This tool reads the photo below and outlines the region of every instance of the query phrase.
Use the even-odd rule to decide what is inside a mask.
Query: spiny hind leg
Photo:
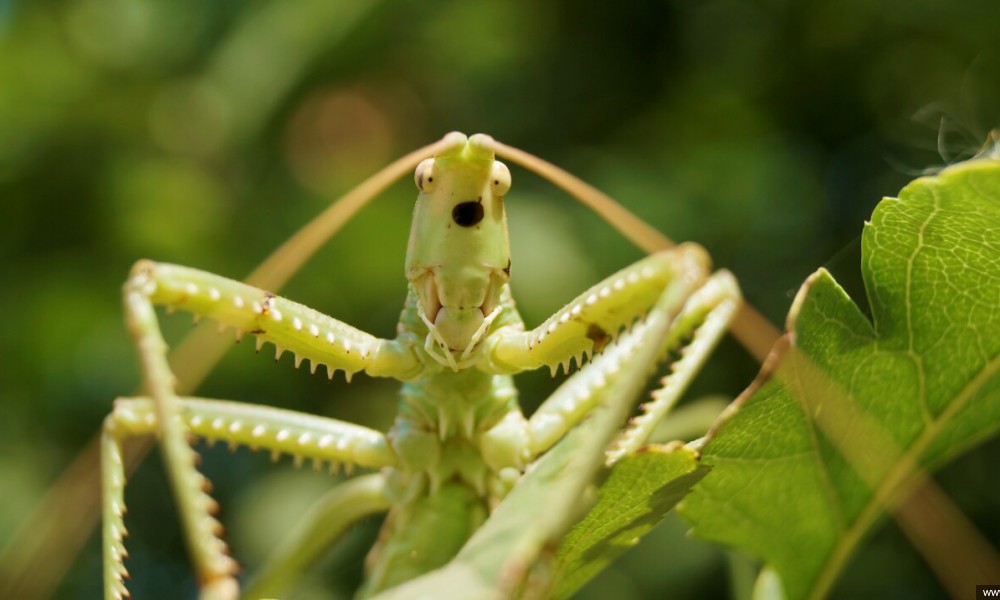
[[[376,468],[394,465],[396,460],[382,433],[360,426],[316,416],[263,406],[179,396],[176,400],[179,421],[192,434],[211,441],[222,440],[232,446],[240,445],[270,451],[274,459],[283,453],[292,454],[297,464],[311,459],[316,467],[328,461],[333,471],[339,463]],[[128,438],[157,434],[160,430],[155,402],[148,397],[119,399],[105,422],[102,438],[102,485],[103,489],[105,600],[117,599],[129,595],[122,579],[127,576],[123,562],[126,552],[123,540],[126,531],[123,520],[125,475],[122,460],[122,445]],[[225,553],[225,547],[219,536],[222,528],[212,515],[216,504],[204,491],[209,482],[194,470],[190,477],[198,480],[198,491],[187,503],[203,507],[196,530],[200,535],[192,544]],[[235,581],[231,577],[207,582],[201,598],[235,598],[238,592]],[[385,500],[380,498],[378,482],[354,488],[366,492],[367,505],[360,511],[378,510]],[[301,562],[302,556],[296,555],[294,559]]]
[[[235,600],[238,596],[238,585],[234,577],[237,567],[220,535],[223,528],[213,515],[217,508],[215,501],[208,495],[209,481],[194,468],[192,460],[190,471],[183,474],[185,491],[174,495],[179,500],[183,496],[180,517],[201,589],[199,597],[203,600]],[[131,424],[120,420],[114,412],[105,421],[101,439],[103,537],[104,600],[119,600],[130,595],[124,581],[129,576],[123,562],[127,555],[123,540],[127,533],[123,519],[126,508],[124,497],[125,474],[121,449],[125,440],[136,435],[156,434],[155,428],[137,433],[131,430]],[[153,415],[153,405],[149,402],[149,414]],[[192,506],[198,510],[193,515]]]
[[[666,416],[690,385],[732,323],[742,303],[741,293],[735,278],[729,271],[721,271],[716,273],[688,299],[680,313],[676,317],[659,356],[668,356],[671,360],[668,373],[660,379],[658,388],[651,393],[651,400],[640,405],[640,414],[632,419],[621,435],[607,452],[607,463],[612,464],[622,457],[635,451],[648,440],[656,427]]]
[[[148,280],[134,276],[124,287],[124,301],[128,326],[139,354],[145,389],[152,401],[154,421],[164,463],[175,501],[188,550],[200,584],[202,600],[235,600],[238,596],[238,585],[235,578],[236,566],[219,534],[221,528],[212,515],[216,504],[207,494],[208,482],[196,469],[196,454],[188,442],[189,432],[181,417],[180,402],[174,391],[175,379],[166,360],[167,345],[163,339],[148,290]],[[121,467],[114,466],[121,462],[120,444],[115,438],[116,429],[105,427],[103,443],[106,487],[125,483]],[[105,593],[107,600],[118,598],[127,593],[121,579],[125,568],[113,563],[107,567]],[[106,565],[122,552],[124,548],[117,548],[124,530],[117,522],[118,531],[105,531]],[[106,518],[119,519],[124,506],[121,494],[111,494],[119,497],[105,503]]]

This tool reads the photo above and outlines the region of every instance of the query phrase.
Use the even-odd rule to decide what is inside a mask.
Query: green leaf
[[[917,179],[896,198],[882,200],[864,231],[862,268],[874,322],[870,322],[824,269],[807,279],[789,314],[789,334],[759,378],[719,420],[703,450],[703,461],[714,468],[680,507],[699,537],[735,546],[766,560],[779,575],[788,599],[824,597],[859,543],[900,496],[932,469],[997,432],[1000,427],[1000,162],[980,159],[945,170],[939,176]]]
[[[679,444],[644,448],[634,455],[626,456],[615,465],[601,487],[598,504],[564,538],[557,554],[556,569],[558,583],[554,597],[567,598],[650,531],[688,493],[692,486],[704,477],[708,469],[699,465],[696,452]]]

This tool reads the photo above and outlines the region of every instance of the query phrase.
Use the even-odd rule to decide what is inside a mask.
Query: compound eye
[[[428,158],[419,163],[415,171],[414,178],[416,186],[421,193],[431,193],[436,187],[437,182],[434,171],[435,158]]]
[[[491,169],[490,178],[490,184],[493,194],[497,197],[502,197],[506,195],[511,186],[511,176],[508,168],[502,163],[498,161],[494,161]]]

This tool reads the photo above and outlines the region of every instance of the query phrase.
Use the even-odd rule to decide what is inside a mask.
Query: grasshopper
[[[528,330],[516,309],[510,283],[512,269],[505,212],[512,177],[497,155],[535,171],[606,213],[609,205],[572,176],[526,153],[479,134],[468,137],[454,131],[435,144],[400,161],[409,171],[415,165],[416,202],[404,267],[409,289],[394,339],[382,339],[264,289],[191,268],[142,260],[135,265],[123,289],[126,321],[139,354],[145,394],[117,400],[102,432],[103,552],[106,600],[126,597],[123,442],[135,436],[157,436],[189,552],[205,600],[238,598],[237,565],[222,540],[207,479],[198,472],[191,438],[219,440],[307,460],[376,470],[339,485],[323,539],[330,539],[364,516],[387,512],[383,529],[366,562],[366,579],[358,597],[369,597],[446,564],[534,461],[603,402],[633,402],[632,398],[605,398],[602,392],[617,377],[634,376],[636,369],[622,369],[635,345],[657,344],[659,360],[674,356],[671,373],[607,452],[608,463],[639,447],[693,378],[740,307],[740,291],[730,272],[712,272],[706,251],[690,243],[651,254],[585,291],[537,327]],[[295,354],[295,365],[308,360],[312,372],[322,366],[331,378],[336,370],[402,381],[398,416],[388,433],[340,421],[263,406],[178,395],[155,307],[187,311],[247,335]],[[544,366],[569,373],[574,363],[579,368],[527,419],[521,410],[511,375]],[[254,598],[281,592],[276,581],[307,559],[314,544],[284,547],[246,595]],[[645,224],[612,215],[613,224],[638,236]],[[642,326],[653,319],[668,323],[665,335],[651,337]],[[355,209],[375,195],[369,186]]]

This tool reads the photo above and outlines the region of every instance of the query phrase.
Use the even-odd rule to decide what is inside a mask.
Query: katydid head
[[[414,212],[406,259],[406,276],[419,300],[419,307],[434,336],[451,350],[468,352],[481,340],[499,304],[500,290],[509,278],[510,254],[503,198],[510,186],[510,174],[506,166],[494,159],[493,139],[480,133],[469,137],[454,131],[445,138],[446,146],[433,157],[425,160],[416,167],[415,180],[419,193]]]

